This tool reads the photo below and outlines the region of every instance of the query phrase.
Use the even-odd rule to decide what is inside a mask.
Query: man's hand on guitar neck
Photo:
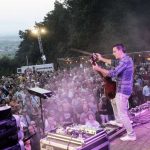
[[[93,58],[98,61],[102,61],[102,57],[101,54],[97,53],[93,53]]]
[[[94,70],[100,73],[105,77],[106,76],[108,76],[109,72],[108,70],[104,69],[97,65],[97,63],[94,64],[96,65],[92,65],[93,69]]]
[[[98,61],[101,61],[108,64],[111,64],[111,59],[107,59],[103,57],[102,56],[101,54],[97,53],[93,53],[93,58]]]

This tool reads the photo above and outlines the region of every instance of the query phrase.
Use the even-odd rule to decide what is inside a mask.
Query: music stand
[[[40,99],[40,105],[41,111],[41,115],[43,130],[43,135],[44,133],[45,128],[44,121],[43,111],[42,104],[42,99],[41,98],[46,99],[47,97],[51,97],[53,93],[52,92],[38,87],[34,87],[34,88],[27,89],[30,94],[38,96]]]

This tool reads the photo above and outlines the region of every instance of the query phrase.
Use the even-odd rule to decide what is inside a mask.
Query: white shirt
[[[143,95],[146,96],[150,96],[150,89],[147,85],[143,87]]]

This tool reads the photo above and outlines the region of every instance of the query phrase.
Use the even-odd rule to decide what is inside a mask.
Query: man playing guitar
[[[117,44],[113,46],[113,54],[118,61],[119,59],[119,63],[115,66],[115,64],[113,60],[102,57],[101,54],[95,53],[93,56],[95,60],[101,61],[111,65],[114,65],[114,68],[110,70],[107,70],[97,65],[97,63],[92,64],[94,70],[100,73],[105,77],[116,77],[117,79],[116,95],[114,99],[112,99],[112,105],[115,117],[114,125],[124,125],[125,128],[127,132],[127,135],[123,137],[119,138],[123,141],[135,141],[136,139],[136,135],[133,129],[132,125],[128,116],[128,99],[132,92],[133,80],[134,65],[131,57],[129,57],[126,53],[126,52],[125,48],[123,44]]]

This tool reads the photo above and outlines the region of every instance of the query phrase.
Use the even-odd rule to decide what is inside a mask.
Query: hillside
[[[4,56],[9,56],[7,57],[13,58],[14,57],[19,45],[20,41],[19,37],[15,36],[2,36],[4,37],[0,37],[0,58]]]

